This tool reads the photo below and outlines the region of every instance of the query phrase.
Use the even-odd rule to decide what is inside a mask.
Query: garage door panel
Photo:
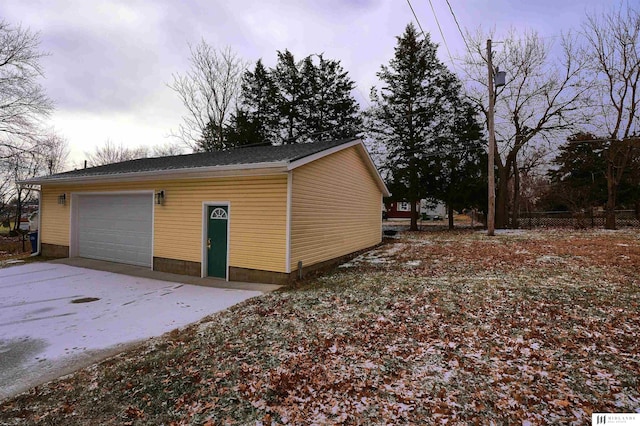
[[[123,194],[118,195],[84,195],[79,197],[78,240],[80,256],[102,260],[145,266],[151,266],[152,251],[152,227],[153,199],[150,194]]]

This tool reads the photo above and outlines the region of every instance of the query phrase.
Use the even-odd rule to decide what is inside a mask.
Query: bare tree
[[[37,143],[41,137],[40,126],[43,119],[49,115],[53,108],[51,100],[46,96],[38,80],[44,74],[39,61],[46,55],[39,50],[39,35],[19,26],[14,26],[0,19],[0,216],[7,220],[10,211],[9,204],[16,202],[16,229],[19,225],[22,202],[29,194],[30,189],[21,189],[17,184],[17,179],[33,177],[38,173],[39,157],[37,151]]]
[[[141,158],[154,157],[170,156],[183,154],[183,148],[177,144],[168,143],[150,148],[146,146],[142,145],[135,147],[127,147],[122,144],[116,144],[108,139],[104,144],[95,148],[93,152],[84,154],[87,156],[87,165],[91,167],[132,160]]]
[[[153,146],[151,149],[151,156],[155,157],[174,156],[184,154],[184,150],[182,146],[176,144],[170,143],[166,143],[163,145]]]
[[[50,131],[28,150],[21,147],[5,148],[6,158],[0,158],[0,218],[4,221],[10,216],[14,216],[14,230],[18,229],[25,201],[30,201],[33,195],[32,187],[19,185],[20,181],[36,177],[45,174],[51,174],[63,171],[66,167],[69,152],[68,143],[64,138]]]
[[[0,158],[0,221],[3,223],[8,221],[10,213],[9,205],[11,198],[11,192],[13,187],[11,178],[9,158]]]
[[[521,206],[526,212],[530,212],[532,207],[540,197],[541,193],[539,189],[544,187],[542,183],[546,181],[543,176],[546,163],[549,152],[548,148],[544,146],[537,146],[533,144],[529,144],[524,146],[521,150],[517,160],[514,164],[514,168],[510,188],[512,197],[510,201],[512,206],[518,206],[518,209],[512,209],[511,226],[515,228],[519,227],[519,211]]]
[[[520,192],[521,202],[524,211],[530,214],[536,209],[539,203],[543,198],[548,190],[549,182],[545,176],[541,174],[539,170],[534,169],[532,170],[525,170],[521,171],[521,187]]]
[[[36,80],[44,75],[39,60],[45,55],[38,50],[40,40],[39,35],[19,26],[13,26],[4,21],[0,21],[0,157],[5,158],[15,154],[19,150],[26,150],[31,149],[39,133],[39,126],[43,118],[49,115],[53,107],[51,100],[45,94],[42,87]]]
[[[242,75],[246,67],[246,63],[235,54],[229,47],[217,50],[202,40],[197,46],[190,46],[191,59],[190,57],[191,69],[184,75],[175,74],[169,87],[176,92],[187,110],[186,114],[176,136],[180,138],[185,145],[195,151],[211,151],[224,148],[224,127],[228,122],[239,92]]]
[[[43,157],[44,169],[49,175],[62,172],[66,169],[70,152],[68,142],[65,138],[50,131],[40,142],[38,146],[38,154]]]
[[[532,144],[548,142],[572,128],[583,119],[581,112],[588,85],[584,77],[585,59],[577,54],[577,38],[569,34],[561,37],[558,50],[554,50],[552,41],[546,41],[535,32],[517,33],[511,29],[508,34],[500,39],[501,43],[493,60],[494,66],[507,73],[506,85],[497,89],[496,98],[495,125],[499,151],[496,156],[497,177],[496,226],[501,229],[508,225],[509,202],[515,215],[519,210],[519,198],[511,196],[511,188],[518,188],[520,175],[518,167],[519,156],[524,147]],[[479,30],[474,34],[466,34],[471,53],[465,60],[465,70],[467,77],[468,96],[486,115],[488,90],[486,78],[487,62],[485,46],[486,39],[493,39],[493,34]]]
[[[13,227],[14,232],[19,229],[24,203],[31,200],[33,193],[33,188],[30,186],[22,186],[18,182],[29,179],[42,174],[43,169],[44,157],[37,152],[20,149],[14,149],[14,153],[2,160],[2,164],[4,171],[4,179],[7,183],[4,187],[5,191],[3,195],[7,199],[5,208],[9,206],[14,218]]]
[[[589,59],[590,69],[594,74],[596,81],[593,99],[596,103],[598,121],[594,124],[600,129],[606,129],[608,135],[606,161],[607,199],[605,228],[615,229],[615,209],[617,202],[617,193],[619,185],[635,150],[640,149],[639,127],[640,95],[639,91],[640,71],[640,13],[628,3],[624,7],[621,3],[618,7],[600,15],[588,15],[583,30],[586,41],[586,52]]]
[[[116,144],[109,140],[108,140],[101,146],[96,147],[92,153],[85,153],[87,157],[87,164],[92,167],[147,157],[149,156],[149,150],[147,147],[143,146],[132,148],[127,147],[122,144]]]

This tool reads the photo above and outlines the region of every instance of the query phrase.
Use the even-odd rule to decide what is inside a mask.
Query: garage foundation
[[[69,247],[67,246],[51,244],[43,243],[41,245],[41,255],[45,257],[56,258],[65,258],[69,257]]]
[[[200,277],[201,275],[201,263],[189,261],[172,259],[159,257],[153,257],[153,270],[158,271],[191,276]]]

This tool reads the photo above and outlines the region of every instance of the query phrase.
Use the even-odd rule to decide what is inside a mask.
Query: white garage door
[[[117,195],[82,195],[78,197],[78,256],[96,259],[151,267],[152,257],[152,228],[153,198],[151,194],[121,194]]]

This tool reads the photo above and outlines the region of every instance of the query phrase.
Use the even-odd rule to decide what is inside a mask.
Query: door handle
[[[207,249],[209,249],[210,251],[211,247],[211,240],[209,237],[207,240]]]

